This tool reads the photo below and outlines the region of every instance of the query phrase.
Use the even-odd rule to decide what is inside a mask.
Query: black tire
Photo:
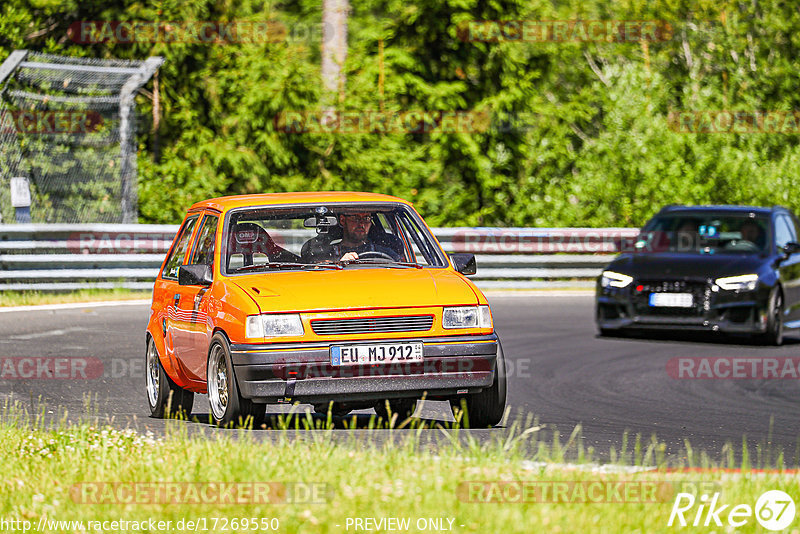
[[[375,404],[374,409],[377,415],[386,422],[390,421],[393,414],[397,414],[397,423],[401,422],[411,417],[415,411],[416,407],[417,399],[414,398],[410,399],[392,399],[380,401]]]
[[[266,420],[266,409],[267,407],[266,403],[257,403],[249,401],[250,408],[249,413],[253,429],[260,429]]]
[[[214,424],[221,427],[260,427],[267,405],[254,403],[250,400],[241,396],[233,368],[228,341],[224,335],[218,333],[213,336],[210,345],[207,366],[207,381],[208,393],[211,415]]]
[[[758,340],[763,344],[767,345],[780,346],[783,342],[783,318],[784,308],[783,297],[781,289],[777,288],[771,293],[769,302],[768,311],[767,327],[766,332],[758,336]]]
[[[327,417],[329,410],[333,416],[341,417],[345,417],[350,414],[352,410],[339,403],[333,402],[327,403],[318,403],[313,405],[316,414],[318,414]]]
[[[502,346],[498,339],[498,347],[495,376],[492,385],[477,393],[454,398],[449,401],[453,410],[459,409],[463,412],[461,425],[467,428],[484,428],[496,426],[502,419],[506,408],[507,388],[506,366]]]
[[[160,361],[154,340],[148,336],[146,352],[146,393],[151,418],[182,417],[188,418],[191,414],[194,394],[178,386],[174,382],[166,373]]]
[[[603,328],[598,329],[599,336],[604,337],[613,337],[622,338],[629,337],[629,332],[623,329],[619,328],[615,329]]]

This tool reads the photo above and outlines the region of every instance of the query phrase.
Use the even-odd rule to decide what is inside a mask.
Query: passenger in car
[[[299,261],[299,257],[277,245],[270,235],[258,224],[251,222],[239,222],[233,229],[229,242],[230,252],[227,256],[230,258],[237,254],[242,254],[243,266],[249,266],[254,264],[256,254],[264,254],[269,262],[284,262],[293,263]]]
[[[747,240],[756,245],[759,249],[763,249],[765,245],[765,234],[761,226],[755,221],[747,218],[740,228],[740,232],[743,240]]]

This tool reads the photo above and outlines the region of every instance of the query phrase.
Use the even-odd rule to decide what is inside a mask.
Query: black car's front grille
[[[637,280],[632,285],[632,302],[636,314],[641,315],[675,316],[686,317],[697,317],[702,316],[709,306],[710,288],[706,282],[678,280]],[[693,307],[675,307],[651,306],[649,302],[651,293],[688,293],[692,295]]]
[[[319,335],[334,335],[391,332],[426,331],[431,329],[434,319],[432,315],[421,315],[415,316],[373,317],[366,318],[338,319],[332,320],[326,319],[312,320],[311,325],[313,332]]]

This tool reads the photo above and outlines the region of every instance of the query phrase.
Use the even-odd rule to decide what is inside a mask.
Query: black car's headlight
[[[758,274],[746,274],[742,275],[719,278],[715,280],[715,284],[724,290],[747,291],[752,291],[757,287],[758,279]]]
[[[601,276],[601,287],[608,288],[606,287],[622,288],[626,287],[633,281],[633,277],[612,271],[605,270]]]

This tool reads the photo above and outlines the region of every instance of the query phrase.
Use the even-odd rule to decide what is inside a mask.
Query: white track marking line
[[[88,331],[88,329],[80,327],[71,327],[69,328],[52,330],[27,334],[12,335],[7,337],[8,339],[15,340],[28,340],[46,337],[59,336],[74,332]]]

